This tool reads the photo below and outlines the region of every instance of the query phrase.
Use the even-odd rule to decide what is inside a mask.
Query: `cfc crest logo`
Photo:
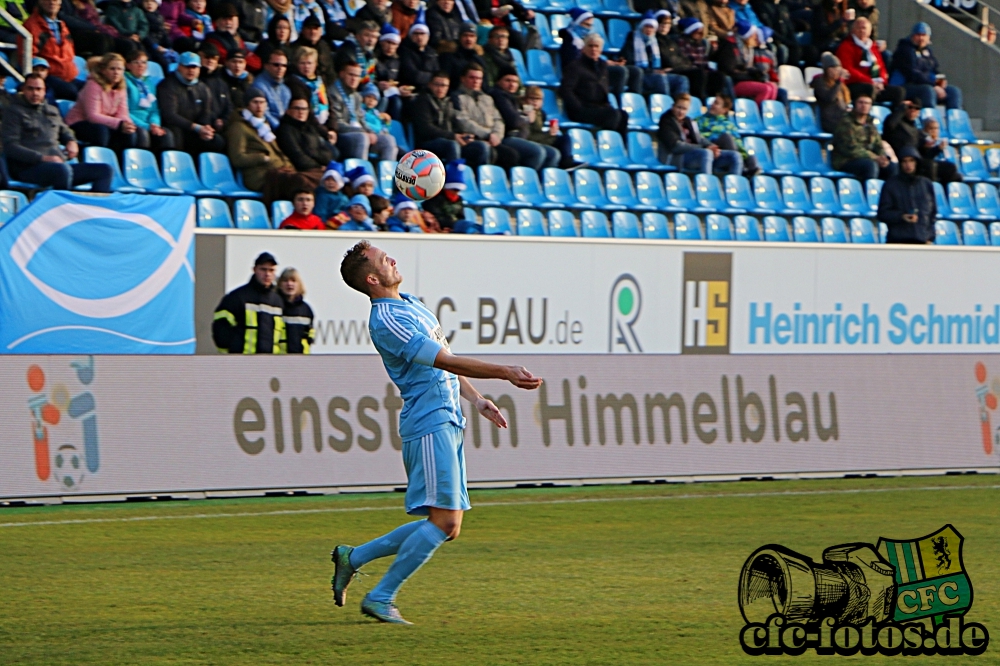
[[[91,390],[95,377],[93,357],[50,367],[48,374],[37,363],[29,366],[26,373],[27,385],[31,393],[28,400],[37,477],[42,481],[55,480],[61,491],[78,491],[88,474],[95,474],[100,466],[96,402]]]
[[[682,339],[682,354],[729,354],[729,329],[731,293],[731,253],[684,253]]]

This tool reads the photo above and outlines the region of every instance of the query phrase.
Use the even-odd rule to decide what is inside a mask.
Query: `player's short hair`
[[[367,276],[372,273],[374,268],[365,253],[371,246],[370,242],[364,239],[356,244],[345,253],[340,269],[343,280],[348,286],[366,295],[370,295],[368,285],[366,281]]]

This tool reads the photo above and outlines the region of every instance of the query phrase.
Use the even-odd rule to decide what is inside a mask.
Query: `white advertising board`
[[[771,356],[579,355],[496,356],[497,361],[523,364],[546,379],[543,390],[528,393],[496,380],[476,383],[507,415],[511,428],[501,432],[464,406],[469,420],[465,440],[470,481],[495,482],[590,479],[838,473],[892,470],[998,470],[1000,355]],[[0,417],[5,425],[0,439],[0,498],[399,485],[405,483],[397,421],[402,402],[375,355],[314,357],[103,357],[33,356],[1,357]]]

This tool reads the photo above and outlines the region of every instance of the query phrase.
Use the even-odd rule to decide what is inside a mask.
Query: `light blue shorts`
[[[403,458],[408,480],[405,502],[406,512],[411,515],[429,515],[429,507],[453,510],[467,510],[471,508],[466,485],[466,472],[463,443],[463,430],[453,425],[448,426],[417,439],[403,442]]]

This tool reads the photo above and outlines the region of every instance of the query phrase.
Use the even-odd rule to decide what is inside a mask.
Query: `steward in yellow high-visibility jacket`
[[[284,328],[283,313],[283,300],[274,287],[276,261],[271,253],[263,252],[255,261],[253,276],[247,284],[225,295],[215,311],[212,332],[214,341],[220,353],[249,354],[271,354],[283,353]]]

